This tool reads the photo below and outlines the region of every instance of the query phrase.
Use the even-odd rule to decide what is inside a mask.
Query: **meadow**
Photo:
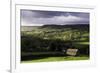
[[[43,62],[59,61],[78,60],[88,60],[89,58],[89,53],[90,55],[89,49],[90,51],[89,46],[89,25],[87,24],[77,24],[79,25],[75,24],[77,25],[51,25],[35,26],[21,26],[21,61],[22,63],[26,63]],[[78,51],[76,55],[72,56],[73,55],[68,55],[66,52],[69,48],[74,49],[78,49]]]

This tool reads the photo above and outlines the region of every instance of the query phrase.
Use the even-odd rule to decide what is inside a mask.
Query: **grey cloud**
[[[77,12],[64,12],[50,11],[43,11],[29,10],[21,10],[21,19],[22,25],[28,25],[32,24],[30,25],[34,24],[38,24],[36,25],[41,24],[60,24],[58,25],[63,24],[89,24],[89,13]]]

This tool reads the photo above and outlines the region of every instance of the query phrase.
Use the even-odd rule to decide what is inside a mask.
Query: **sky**
[[[21,25],[24,26],[35,26],[50,25],[68,25],[83,24],[89,24],[89,13],[77,12],[66,12],[52,11],[46,11],[32,10],[23,10],[22,8],[21,13]]]

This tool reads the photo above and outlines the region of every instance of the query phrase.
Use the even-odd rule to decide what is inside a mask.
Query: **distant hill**
[[[50,29],[58,29],[67,28],[78,29],[76,28],[81,29],[85,29],[89,30],[89,24],[76,24],[72,25],[49,25],[37,26],[21,26],[21,31],[30,31],[38,29],[45,29],[43,28]]]
[[[31,31],[35,29],[37,29],[41,26],[21,26],[21,31]]]
[[[79,28],[85,27],[89,27],[89,24],[76,24],[72,25],[45,25],[40,27],[43,28],[78,28],[81,27]]]

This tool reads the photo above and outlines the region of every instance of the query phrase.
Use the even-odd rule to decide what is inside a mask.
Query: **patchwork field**
[[[89,58],[89,25],[87,24],[83,24],[79,25],[52,25],[36,26],[21,26],[21,59],[22,63],[26,63],[43,62],[60,61],[77,60],[88,60]],[[76,49],[78,50],[76,54],[74,55],[68,54],[66,53],[68,49],[72,48],[70,49]]]

